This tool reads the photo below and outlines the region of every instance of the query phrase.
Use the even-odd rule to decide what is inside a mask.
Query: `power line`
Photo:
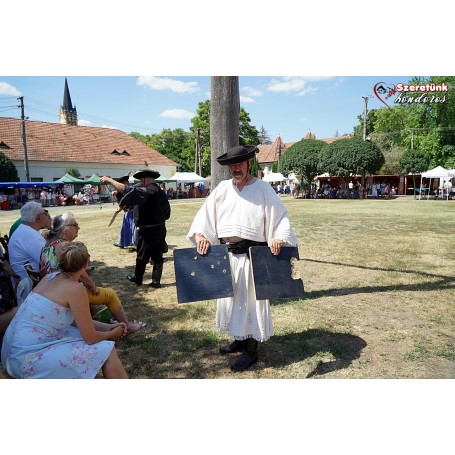
[[[88,121],[93,120],[97,123],[114,124],[118,130],[130,129],[132,131],[142,131],[146,130],[151,132],[152,135],[155,132],[159,133],[161,130],[157,128],[150,128],[142,126],[125,123],[114,120],[96,116],[89,113],[82,112],[78,112],[79,120],[81,117],[86,117]],[[55,105],[31,97],[23,100],[28,112],[36,112],[40,114],[44,114],[52,118],[60,119],[58,113],[61,106],[56,107]],[[4,97],[8,99],[13,97]],[[17,104],[14,108],[18,108]],[[34,120],[38,122],[42,120]]]

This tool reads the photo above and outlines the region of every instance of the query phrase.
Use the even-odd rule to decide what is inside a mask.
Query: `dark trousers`
[[[152,260],[154,264],[163,264],[163,249],[165,244],[166,232],[166,226],[161,226],[150,228],[140,228],[138,233],[137,254],[136,262],[145,265],[151,260]]]

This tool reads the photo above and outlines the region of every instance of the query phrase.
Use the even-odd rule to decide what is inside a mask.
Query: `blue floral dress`
[[[94,378],[105,362],[114,347],[114,341],[105,340],[89,345],[84,341],[78,328],[72,325],[74,320],[71,310],[56,303],[32,291],[19,308],[17,313],[9,325],[4,336],[1,354],[2,362],[9,375],[15,378],[38,378],[57,379]],[[46,276],[52,278],[54,274]]]

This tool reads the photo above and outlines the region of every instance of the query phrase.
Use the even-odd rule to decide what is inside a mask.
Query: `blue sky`
[[[273,141],[279,134],[285,142],[299,141],[311,130],[319,139],[351,133],[354,126],[358,123],[357,116],[363,113],[364,101],[363,96],[371,96],[368,101],[368,109],[385,107],[372,91],[376,83],[382,82],[393,84],[410,81],[411,76],[338,76],[305,77],[299,76],[239,76],[241,106],[250,114],[251,122],[259,130],[263,125]],[[192,117],[196,114],[199,102],[210,99],[210,76],[67,76],[72,103],[76,106],[80,125],[115,128],[128,132],[137,131],[143,134],[160,133],[164,128],[189,130]],[[20,111],[17,107],[17,96],[24,96],[25,115],[34,120],[58,123],[59,108],[63,101],[65,76],[0,76],[0,116],[20,118]]]

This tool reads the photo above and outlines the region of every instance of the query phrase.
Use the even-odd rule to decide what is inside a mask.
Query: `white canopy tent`
[[[288,180],[288,179],[284,177],[281,173],[274,173],[272,172],[268,174],[263,176],[262,180],[266,182],[272,183],[275,182],[280,182]]]
[[[209,183],[211,179],[204,178],[193,172],[177,172],[169,178],[160,177],[155,181],[160,182],[167,182],[188,183],[197,183],[201,182],[205,183]]]
[[[444,182],[448,182],[455,177],[455,172],[452,170],[447,170],[441,166],[437,166],[437,167],[421,174],[420,190],[419,195],[419,200],[421,199],[422,189],[422,178],[426,178],[430,179],[429,192],[431,188],[431,180],[436,178],[441,179],[440,186],[444,192],[445,185],[444,187]],[[449,192],[447,189],[447,201],[449,196]]]

